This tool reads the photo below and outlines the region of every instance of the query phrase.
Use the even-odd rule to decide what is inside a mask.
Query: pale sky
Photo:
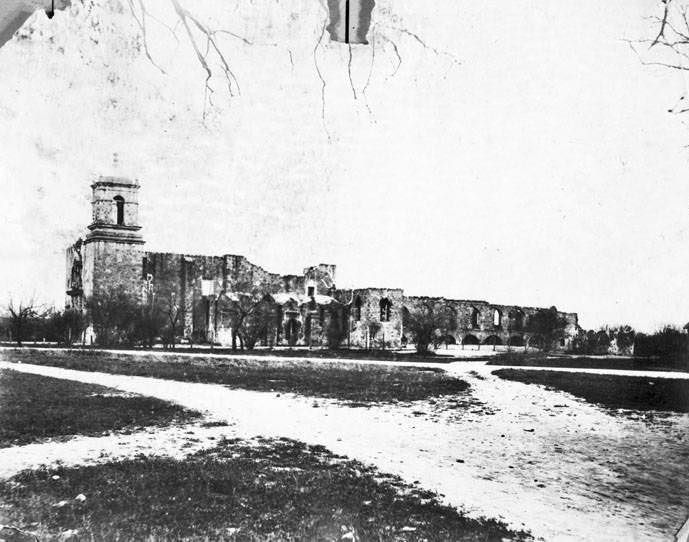
[[[379,0],[373,13],[372,46],[353,46],[350,85],[347,46],[324,39],[315,54],[325,88],[313,61],[325,14],[317,0],[186,1],[203,22],[243,35],[252,46],[223,33],[218,39],[239,82],[242,95],[229,97],[215,60],[214,103],[203,122],[203,72],[181,27],[177,28],[179,43],[161,24],[148,20],[149,51],[164,74],[145,57],[133,17],[117,0],[98,0],[90,16],[80,6],[57,14],[51,22],[40,12],[28,20],[36,30],[30,39],[12,40],[0,49],[0,214],[0,297],[29,295],[60,305],[64,301],[64,247],[83,232],[90,219],[90,183],[97,174],[112,174],[112,152],[121,156],[121,172],[140,179],[142,231],[149,250],[206,254],[242,254],[273,272],[296,273],[319,261],[338,265],[338,286],[400,286],[408,293],[542,306],[577,312],[585,329],[625,322],[647,331],[666,323],[683,324],[689,320],[689,185],[686,181],[689,135],[683,118],[667,112],[687,90],[683,73],[643,65],[624,40],[649,37],[648,16],[658,7],[654,0],[552,1]],[[168,0],[146,0],[151,12],[167,24],[176,22]]]

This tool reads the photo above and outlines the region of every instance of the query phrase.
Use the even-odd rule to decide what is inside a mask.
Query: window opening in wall
[[[392,304],[389,299],[383,298],[380,302],[380,319],[382,322],[386,322],[390,321]]]
[[[357,296],[354,303],[354,318],[357,322],[361,320],[361,315],[362,301],[360,297],[361,296]]]
[[[283,311],[281,306],[277,306],[275,310],[276,322],[276,342],[279,343],[281,338],[281,333],[283,321]]]
[[[494,327],[500,327],[501,323],[501,314],[499,310],[495,309],[493,315],[493,323]]]
[[[315,294],[315,287],[313,286],[309,286],[307,290],[307,294],[309,297],[313,297]]]
[[[116,206],[116,225],[124,225],[124,204],[125,202],[123,197],[118,195],[114,197],[114,201]]]
[[[478,310],[476,308],[472,308],[471,317],[471,327],[474,328],[478,328],[479,326],[478,318],[479,316]]]

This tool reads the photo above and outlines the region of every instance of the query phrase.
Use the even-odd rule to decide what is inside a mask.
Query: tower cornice
[[[95,222],[90,225],[86,227],[92,231],[99,229],[107,230],[112,231],[129,231],[133,232],[141,230],[141,226],[135,225],[118,225],[106,223],[99,222]]]

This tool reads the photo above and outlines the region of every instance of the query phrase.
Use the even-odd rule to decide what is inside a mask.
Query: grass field
[[[49,437],[58,437],[74,435],[91,435],[100,434],[104,431],[115,431],[153,425],[165,425],[198,417],[200,415],[176,405],[152,398],[137,396],[129,396],[102,386],[86,384],[5,370],[0,372],[0,448],[30,443]]]
[[[602,375],[559,371],[512,369],[499,369],[492,373],[504,379],[530,384],[536,384],[570,393],[587,401],[611,409],[623,409],[645,411],[663,411],[683,413],[689,412],[689,381],[685,380],[639,376]]]
[[[320,359],[334,358],[378,360],[385,361],[407,361],[437,363],[448,363],[453,361],[453,356],[437,355],[431,351],[421,354],[412,349],[372,349],[350,348],[332,349],[321,347],[315,347],[311,349],[306,347],[261,347],[250,350],[243,350],[217,346],[211,349],[207,344],[194,346],[184,344],[171,348],[164,348],[159,345],[153,350],[143,349],[142,347],[121,345],[103,348],[125,352],[138,352],[145,351],[187,354],[211,353],[231,357],[261,356],[284,357],[294,357]],[[75,345],[70,348],[52,343],[22,343],[22,348],[42,348],[95,350],[100,347]],[[16,348],[17,344],[13,342],[0,341],[2,347]],[[490,356],[484,356],[480,359],[490,359]]]
[[[116,353],[82,350],[51,350],[18,349],[1,351],[0,360],[46,365],[71,369],[160,378],[185,381],[222,384],[232,387],[260,391],[289,392],[310,396],[338,399],[356,405],[385,402],[412,401],[467,392],[470,386],[462,380],[448,375],[442,369],[367,365],[351,363],[332,363],[301,361],[265,361],[234,357],[218,358],[178,355]]]
[[[0,482],[0,521],[35,533],[40,540],[63,540],[67,531],[80,540],[251,540],[397,541],[410,540],[476,541],[530,540],[528,533],[510,531],[502,522],[486,519],[469,519],[454,509],[441,505],[433,494],[405,485],[397,478],[381,475],[373,468],[332,454],[320,446],[312,447],[288,439],[272,440],[258,439],[253,441],[224,441],[217,447],[191,456],[183,461],[166,458],[141,458],[93,466],[26,471],[5,482]]]
[[[684,361],[640,358],[608,357],[574,356],[549,356],[539,353],[534,354],[506,353],[496,356],[488,361],[486,365],[506,366],[521,366],[567,368],[583,368],[654,371],[672,371],[689,372],[689,367]]]

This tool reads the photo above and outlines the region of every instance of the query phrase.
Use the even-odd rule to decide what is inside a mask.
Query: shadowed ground
[[[539,384],[554,390],[561,390],[612,410],[621,409],[647,411],[663,411],[683,413],[689,413],[689,380],[678,380],[666,378],[653,378],[646,376],[628,376],[578,373],[558,371],[515,369],[501,369],[492,372],[501,378],[529,384]]]
[[[18,349],[0,351],[0,359],[86,371],[95,371],[136,376],[145,376],[182,381],[222,384],[235,388],[260,391],[289,392],[309,396],[339,399],[354,404],[407,401],[458,394],[468,390],[468,384],[438,368],[397,367],[389,365],[376,366],[352,363],[327,363],[316,361],[264,360],[232,357],[220,358],[148,353],[144,356],[127,352],[115,353],[100,351]]]
[[[502,522],[484,519],[468,519],[451,507],[440,505],[434,494],[405,484],[398,478],[379,474],[374,468],[334,455],[321,446],[308,446],[290,439],[259,439],[250,441],[234,439],[181,460],[145,457],[93,466],[25,471],[0,485],[0,499],[7,506],[4,521],[24,526],[31,525],[41,540],[58,540],[70,531],[77,539],[118,540],[319,540],[380,541],[429,540],[437,541],[522,540],[532,539],[526,533],[510,531]]]
[[[153,398],[129,394],[98,385],[88,384],[4,370],[0,370],[0,447],[19,445],[51,437],[61,437],[75,435],[98,435],[105,431],[135,430],[148,425],[162,425],[189,420],[200,416],[200,414],[171,403]]]

